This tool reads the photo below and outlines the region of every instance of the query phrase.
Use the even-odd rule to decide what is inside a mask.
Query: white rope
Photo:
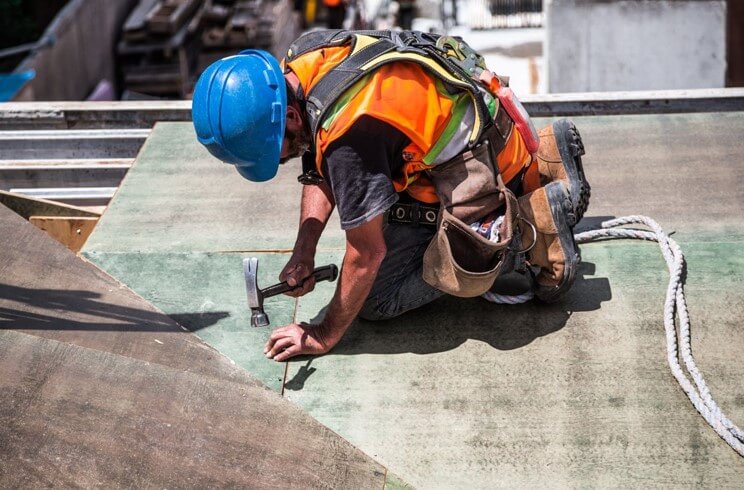
[[[684,292],[683,276],[685,261],[682,253],[677,243],[667,235],[655,221],[645,216],[634,215],[603,222],[600,229],[586,231],[575,235],[576,243],[585,243],[607,239],[616,239],[631,238],[658,242],[669,269],[670,277],[664,308],[664,325],[667,341],[667,357],[672,373],[693,405],[708,423],[739,455],[744,456],[744,432],[729,420],[714,401],[701,373],[694,362],[691,346],[690,322]],[[648,227],[651,231],[616,227],[638,224]],[[686,368],[695,384],[691,383],[681,366],[679,361],[680,353]],[[676,330],[675,315],[679,315],[679,332]]]

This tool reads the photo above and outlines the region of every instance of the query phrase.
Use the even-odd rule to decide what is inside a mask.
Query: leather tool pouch
[[[513,241],[517,219],[517,201],[513,193],[503,184],[487,141],[476,148],[432,169],[430,174],[441,202],[441,208],[437,232],[424,254],[423,267],[423,279],[432,286],[446,293],[461,297],[472,297],[481,295],[489,289],[500,274],[513,267],[514,261],[513,254],[509,246]],[[489,241],[470,228],[469,224],[496,210],[505,205],[504,221],[499,234],[499,242]]]

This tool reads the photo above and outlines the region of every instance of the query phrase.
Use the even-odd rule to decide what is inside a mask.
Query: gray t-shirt
[[[357,120],[343,136],[332,143],[326,151],[322,163],[322,171],[332,191],[341,221],[341,228],[345,230],[351,229],[368,222],[388,209],[399,199],[393,185],[392,177],[400,173],[403,165],[402,151],[411,142],[404,134],[389,124],[368,116],[364,116]]]

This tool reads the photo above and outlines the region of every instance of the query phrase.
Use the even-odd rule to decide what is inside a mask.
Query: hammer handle
[[[327,280],[332,282],[338,277],[338,267],[334,264],[329,265],[317,268],[313,272],[313,276],[317,282]],[[295,286],[291,286],[285,281],[262,290],[261,293],[264,299],[270,297],[287,292],[300,287],[302,284]]]

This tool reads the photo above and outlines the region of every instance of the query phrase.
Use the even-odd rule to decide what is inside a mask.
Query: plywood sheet
[[[176,322],[106,273],[88,263],[7,208],[0,206],[0,328],[17,330],[43,337],[110,352],[179,369],[220,377],[244,379],[244,374],[226,358],[180,326]],[[183,321],[214,321],[221,313],[206,318],[200,311],[179,311]]]
[[[273,389],[281,391],[286,366],[264,358],[263,347],[270,333],[269,329],[251,327],[242,264],[242,259],[250,254],[164,253],[109,254],[96,252],[87,257],[139,293],[157,304],[160,309]],[[288,258],[288,254],[262,254],[251,254],[259,257],[259,287],[265,287],[276,282],[279,272]],[[292,321],[296,305],[295,299],[284,296],[267,299],[264,307],[275,327]]]
[[[383,488],[386,469],[270,390],[263,387],[219,380],[125,357],[10,331],[0,331],[0,440],[0,485],[6,488],[33,487],[149,487],[172,488],[188,487],[313,488]]]
[[[97,227],[84,250],[91,252],[207,252],[291,249],[294,243],[299,214],[301,186],[295,178],[301,173],[300,161],[295,159],[282,166],[277,178],[264,184],[250,182],[240,176],[232,166],[216,160],[197,141],[191,123],[158,123],[143,147],[102,219],[103,226]],[[328,226],[328,233],[321,243],[322,248],[343,246],[343,237],[335,217]]]
[[[585,246],[581,277],[570,295],[558,305],[494,306],[483,301],[446,298],[396,320],[379,323],[358,322],[331,355],[290,362],[284,395],[412,484],[424,488],[518,486],[609,486],[674,485],[735,486],[744,476],[740,458],[708,428],[681,391],[666,367],[661,312],[666,281],[664,264],[654,245],[646,243],[608,243]],[[744,339],[741,329],[744,225],[744,179],[738,162],[744,151],[744,113],[576,117],[588,151],[584,162],[594,193],[584,228],[611,216],[648,213],[676,236],[688,257],[688,287],[696,358],[720,404],[736,422],[744,423],[743,365],[737,362]],[[185,278],[180,297],[203,299],[239,312],[237,262],[225,259],[225,251],[284,251],[294,243],[300,190],[293,180],[299,169],[282,169],[277,179],[264,185],[246,183],[229,166],[222,167],[195,143],[190,124],[159,125],[85,248],[87,256],[162,308],[176,308],[157,277],[145,272],[168,260],[175,275],[190,269],[209,270],[206,286]],[[295,320],[317,318],[331,297],[333,285],[325,284],[299,301]],[[340,262],[343,240],[337,222],[331,222],[316,262]],[[220,334],[220,346],[241,338],[226,328]],[[287,321],[288,305],[278,305],[277,323]],[[279,254],[270,266],[277,275],[287,254]],[[147,218],[132,227],[141,214]]]

